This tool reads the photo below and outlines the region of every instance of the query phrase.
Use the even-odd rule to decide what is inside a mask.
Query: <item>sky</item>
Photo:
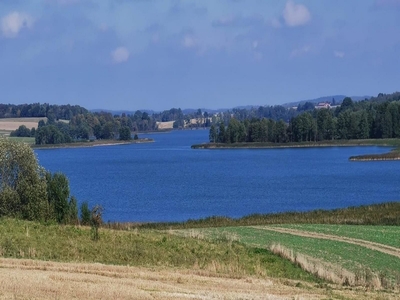
[[[140,109],[163,110],[173,108],[229,108],[245,105],[274,105],[332,95],[363,96],[400,91],[400,0],[0,0],[0,103],[27,103],[76,104],[91,109],[133,110]]]

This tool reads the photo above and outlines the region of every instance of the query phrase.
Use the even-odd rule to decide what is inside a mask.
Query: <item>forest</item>
[[[223,120],[217,124],[213,124],[210,129],[209,140],[213,143],[261,142],[283,143],[292,142],[315,142],[327,140],[400,138],[400,93],[395,93],[390,95],[381,94],[374,98],[357,102],[348,97],[343,100],[342,104],[334,109],[312,109],[293,115],[287,123],[283,118],[277,120],[263,117],[247,119],[236,118],[233,114],[227,123]]]
[[[174,108],[151,114],[139,110],[133,113],[112,114],[111,112],[91,112],[85,108],[75,105],[25,104],[18,105],[6,104],[0,104],[0,118],[31,117],[47,117],[47,122],[40,121],[37,129],[22,126],[12,133],[11,136],[28,136],[35,137],[35,143],[39,145],[46,144],[59,144],[85,140],[106,139],[130,139],[132,132],[144,132],[158,130],[158,122],[164,122],[173,121],[173,129],[210,128],[210,142],[226,143],[247,142],[271,142],[275,143],[317,141],[343,139],[389,138],[400,137],[400,123],[399,110],[400,92],[391,94],[380,94],[376,97],[356,102],[349,98],[345,98],[341,104],[334,109],[315,109],[314,104],[309,102],[301,103],[296,108],[279,105],[247,108],[237,108],[213,113],[198,109],[186,114],[179,108]]]

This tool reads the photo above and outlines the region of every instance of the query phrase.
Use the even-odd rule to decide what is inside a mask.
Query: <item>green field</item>
[[[34,143],[35,145],[35,138],[33,137],[8,137],[8,139],[19,142],[21,142],[33,145]]]
[[[105,263],[104,264],[150,267],[169,267],[187,269],[202,270],[233,278],[239,278],[250,275],[301,280],[312,282],[322,282],[318,278],[265,249],[249,247],[245,245],[228,241],[210,241],[177,236],[167,231],[145,230],[119,231],[107,229],[100,229],[100,241],[92,241],[90,228],[81,226],[44,225],[39,223],[12,219],[0,218],[0,257],[21,258],[66,262]]]
[[[309,224],[285,224],[283,225],[277,225],[280,227],[320,233],[339,236],[359,239],[373,242],[400,248],[400,226],[374,226],[352,225],[331,225]]]
[[[305,255],[314,258],[330,265],[345,269],[356,274],[365,274],[371,272],[381,278],[385,281],[389,281],[388,285],[398,285],[400,277],[400,259],[396,257],[373,250],[364,247],[343,242],[304,237],[270,231],[252,227],[227,227],[223,228],[212,228],[192,230],[180,230],[179,233],[184,235],[189,233],[193,236],[200,236],[204,238],[212,240],[229,239],[238,241],[252,247],[258,247],[268,249],[273,245],[278,244],[299,254]],[[327,226],[327,231],[332,230],[331,225],[319,225],[318,227],[322,232],[325,226]],[[355,229],[351,225],[349,234],[351,237]],[[344,233],[347,227],[345,224],[341,229]],[[399,232],[398,226],[393,230]],[[367,231],[367,225],[362,230]],[[383,227],[378,227],[378,232]]]

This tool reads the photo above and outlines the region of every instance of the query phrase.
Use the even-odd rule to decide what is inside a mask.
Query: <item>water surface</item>
[[[45,150],[36,150],[40,164],[52,172],[60,171],[66,174],[70,181],[71,193],[77,197],[79,202],[88,201],[90,205],[100,204],[105,208],[104,221],[180,221],[216,215],[239,217],[254,213],[267,213],[287,211],[305,211],[315,209],[328,209],[398,200],[400,199],[400,161],[349,162],[348,158],[353,155],[388,152],[388,148],[380,147],[345,147],[274,149],[248,149],[194,150],[189,147],[193,144],[208,141],[208,130],[194,130],[146,135],[141,135],[155,139],[155,143],[82,148],[72,148]]]

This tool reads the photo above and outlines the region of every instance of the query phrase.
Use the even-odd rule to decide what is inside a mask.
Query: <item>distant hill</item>
[[[287,108],[295,106],[297,107],[300,103],[303,104],[306,102],[316,103],[323,102],[331,102],[335,99],[336,104],[340,104],[347,95],[333,95],[331,96],[327,96],[321,97],[314,99],[303,100],[285,103],[283,104],[277,104]],[[258,108],[263,105],[246,105],[242,106],[238,106],[231,108],[224,108],[214,109],[204,108],[200,108],[202,112],[207,112],[213,114],[221,112],[225,112],[229,110],[231,111],[234,109],[243,109],[250,110],[254,108]],[[136,111],[124,110],[120,110],[98,109],[92,109],[91,112],[106,112],[110,113],[114,115],[121,115],[123,112],[127,115],[133,115]],[[186,109],[182,109],[182,113],[185,115],[196,113],[198,110],[198,108],[188,108]],[[373,98],[370,96],[351,96],[352,101],[359,101]],[[141,112],[145,112],[151,115],[162,112],[161,111],[157,111],[145,109],[140,109]],[[270,106],[272,105],[264,105],[266,106]]]
[[[334,98],[336,104],[340,104],[346,96],[344,95],[333,95],[331,96],[327,96],[321,97],[314,99],[303,100],[282,104],[282,106],[286,107],[290,107],[297,106],[301,103],[302,104],[306,102],[316,103],[323,102],[332,102]],[[370,97],[372,96],[350,96],[350,98],[354,101],[359,101],[372,98]]]
[[[263,105],[247,105],[245,106],[238,106],[231,108],[220,108],[216,109],[200,108],[202,112],[215,113],[224,112],[229,110],[238,109],[245,109],[249,110],[253,108],[257,108]],[[188,108],[190,109],[184,109],[181,111],[185,114],[190,114],[194,113],[198,111],[198,109],[194,109]]]
[[[100,109],[92,109],[89,111],[94,113],[99,112],[105,112],[110,113],[113,115],[121,115],[124,113],[127,115],[134,115],[137,110],[136,111],[122,110],[118,110]],[[158,112],[152,110],[143,109],[138,111],[149,113],[147,114],[151,115]]]

